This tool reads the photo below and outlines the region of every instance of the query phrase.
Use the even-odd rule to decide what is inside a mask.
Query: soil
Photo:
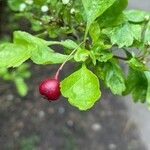
[[[38,85],[41,80],[48,76],[53,75],[56,70],[58,66],[41,66],[31,65],[32,74],[32,78],[27,81],[29,88],[29,92],[27,96],[23,98],[19,97],[15,89],[14,85],[6,82],[0,81],[0,150],[69,150],[146,150],[141,141],[138,134],[135,124],[130,120],[128,120],[127,114],[127,110],[121,98],[112,96],[109,92],[103,89],[103,95],[100,101],[95,104],[94,108],[86,112],[82,112],[71,106],[67,101],[67,100],[61,97],[59,101],[55,102],[49,102],[44,99],[42,99],[38,92]],[[69,74],[72,69],[73,72],[73,65],[66,65],[65,69],[62,72],[61,76],[63,78]]]

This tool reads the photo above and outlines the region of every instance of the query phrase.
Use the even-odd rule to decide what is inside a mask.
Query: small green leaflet
[[[12,67],[16,67],[20,65],[25,61],[31,57],[31,53],[30,49],[27,49],[29,48],[19,44],[4,43],[5,44],[1,44],[0,47],[0,68],[3,67],[7,67],[5,68]]]
[[[105,64],[104,68],[105,80],[104,78],[105,83],[107,86],[108,87],[111,89],[112,93],[120,95],[122,95],[122,92],[126,89],[125,84],[125,79],[122,71],[120,67],[117,63],[118,62],[109,62]]]
[[[90,54],[90,52],[88,50],[79,48],[75,54],[74,56],[74,60],[78,62],[83,61],[83,62],[86,61]]]
[[[82,0],[82,1],[85,11],[87,22],[87,28],[86,30],[88,31],[90,26],[95,20],[95,19],[104,13],[116,0]]]
[[[145,71],[145,73],[148,83],[148,85],[146,97],[146,101],[148,105],[149,109],[150,107],[150,72],[149,71]]]
[[[141,10],[127,10],[125,11],[124,12],[124,13],[129,21],[131,22],[138,23],[142,22],[146,20],[147,19],[145,18],[150,16],[150,14],[148,14],[148,13]]]
[[[94,74],[83,65],[81,69],[75,72],[68,77],[64,79],[61,83],[61,91],[63,96],[67,98],[68,98],[69,103],[74,106],[79,108],[81,110],[86,110],[91,108],[94,104],[100,97],[101,95],[99,81],[96,75]]]

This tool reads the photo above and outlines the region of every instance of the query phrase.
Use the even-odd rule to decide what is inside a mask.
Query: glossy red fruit
[[[58,79],[54,78],[50,79],[52,78],[49,78],[44,80],[40,83],[39,88],[39,90],[40,94],[44,96],[44,98],[45,98],[50,101],[54,101],[59,99],[57,98],[59,98],[61,94],[60,89],[60,81],[59,83]]]

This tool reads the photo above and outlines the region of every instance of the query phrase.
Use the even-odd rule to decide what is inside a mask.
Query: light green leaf
[[[142,26],[137,24],[130,24],[131,35],[132,34],[134,38],[135,39],[138,41],[141,41],[142,35]]]
[[[90,52],[88,50],[79,48],[75,54],[74,57],[75,61],[79,62],[81,61],[85,62],[83,61],[87,61],[86,60],[89,56]]]
[[[20,96],[25,96],[27,94],[28,88],[28,87],[25,82],[23,78],[19,77],[16,77],[14,81],[18,92]]]
[[[104,69],[105,79],[105,83],[107,86],[108,87],[111,89],[112,93],[120,95],[122,95],[122,92],[126,89],[125,84],[125,79],[122,71],[120,67],[117,63],[118,62],[108,62],[107,64],[106,62]]]
[[[75,49],[80,46],[72,40],[68,39],[66,40],[58,42],[60,41],[47,41],[48,45],[61,45],[65,47],[66,48],[71,49]]]
[[[15,31],[13,34],[13,42],[17,44],[28,45],[29,45],[29,44],[37,47],[40,48],[40,47],[43,48],[47,47],[48,43],[48,42],[42,39],[32,35],[26,32],[22,31]]]
[[[102,31],[105,34],[111,39],[111,43],[113,44],[117,44],[119,47],[120,48],[125,46],[128,47],[132,45],[135,39],[136,40],[140,41],[141,39],[142,31],[142,27],[140,25],[132,24],[127,22],[123,24],[114,28],[107,28]]]
[[[128,47],[132,45],[134,40],[133,37],[130,27],[131,26],[127,23],[124,24],[119,26],[113,29],[111,33],[111,40],[112,44],[117,44],[119,47],[120,48],[124,46],[127,46]]]
[[[50,52],[52,51],[50,48],[48,49],[43,50],[45,49],[35,49],[32,54],[31,60],[35,63],[38,64],[57,64],[62,63],[67,59],[68,55],[64,55],[59,53]]]
[[[37,37],[31,35],[31,34],[24,32],[20,31],[16,31],[15,33],[14,31],[14,43],[20,44],[24,45],[30,49],[32,53],[31,54],[31,59],[34,63],[39,64],[56,64],[61,63],[65,61],[67,57],[67,55],[64,55],[59,53],[55,53],[52,49],[48,47],[49,43],[46,41]]]
[[[148,13],[141,10],[128,10],[124,11],[124,12],[127,18],[130,22],[134,22],[137,23],[142,22],[146,20],[146,16],[147,17],[150,15]]]
[[[95,19],[104,13],[116,0],[82,0],[82,1],[85,11],[87,22],[87,31],[88,31],[90,26],[95,20]]]
[[[74,106],[79,108],[81,110],[86,110],[91,108],[94,104],[100,97],[101,95],[99,81],[97,77],[89,70],[84,66],[81,69],[75,72],[61,82],[61,91],[63,96],[67,98],[68,98],[69,103]]]
[[[145,72],[145,73],[148,83],[147,92],[146,97],[146,101],[148,105],[149,108],[150,106],[150,72],[148,71]]]
[[[31,57],[31,51],[28,49],[29,48],[22,45],[16,44],[7,43],[3,43],[5,44],[1,44],[0,47],[0,67],[16,67],[20,65],[25,61]]]
[[[73,41],[69,39],[68,39],[64,41],[60,41],[62,42],[60,44],[69,49],[74,49],[78,47],[78,44],[77,44]]]
[[[147,28],[145,32],[145,35],[144,40],[145,44],[148,44],[149,46],[150,42],[150,20],[147,27]]]

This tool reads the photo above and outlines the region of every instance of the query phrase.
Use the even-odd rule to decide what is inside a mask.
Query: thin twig
[[[59,68],[56,73],[55,77],[53,78],[58,79],[59,74],[62,69],[66,63],[75,52],[84,42],[84,41],[78,45],[79,46],[75,48],[69,55],[63,63]]]

